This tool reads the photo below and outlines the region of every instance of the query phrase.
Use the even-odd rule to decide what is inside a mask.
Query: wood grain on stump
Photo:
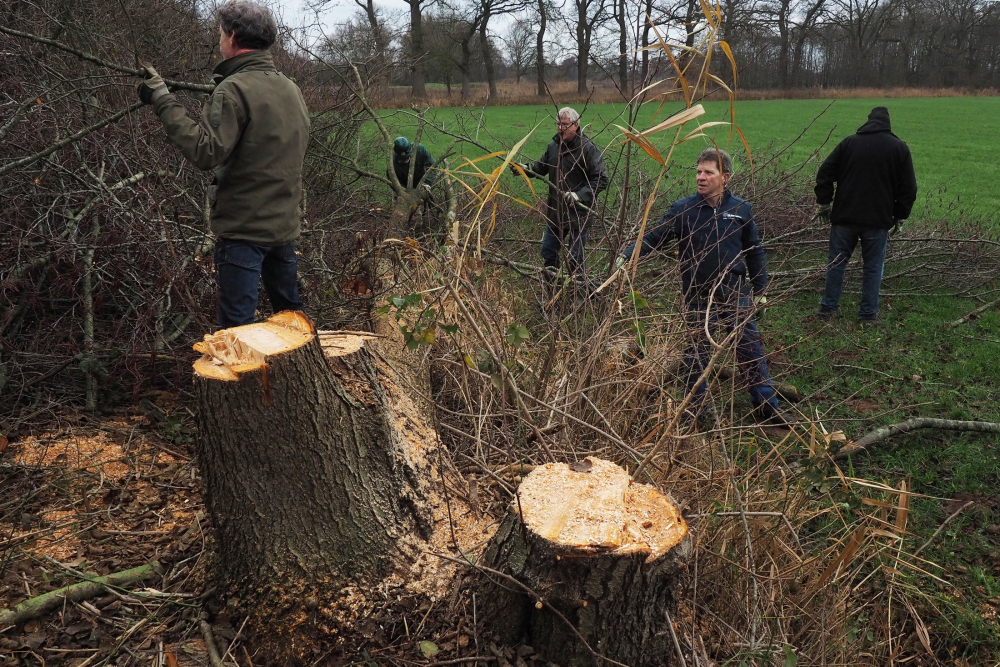
[[[264,322],[216,332],[194,347],[204,355],[194,366],[199,436],[197,451],[204,482],[206,502],[216,530],[218,569],[227,593],[246,611],[259,631],[266,628],[283,655],[294,655],[308,649],[308,628],[322,626],[321,610],[335,603],[346,587],[365,588],[393,571],[404,551],[400,541],[427,533],[429,522],[425,499],[427,469],[420,470],[418,449],[430,444],[408,442],[386,395],[364,335],[324,335],[323,345],[308,319],[300,313],[283,312]]]
[[[686,524],[671,499],[651,486],[632,483],[627,473],[614,463],[591,457],[578,464],[551,463],[538,467],[524,479],[506,517],[488,547],[482,564],[514,577],[539,595],[541,602],[502,580],[483,573],[484,624],[505,644],[528,643],[546,659],[561,665],[593,665],[593,656],[568,626],[548,609],[547,604],[561,612],[596,653],[635,667],[669,664],[676,658],[668,623],[676,608],[677,578],[691,549]]]

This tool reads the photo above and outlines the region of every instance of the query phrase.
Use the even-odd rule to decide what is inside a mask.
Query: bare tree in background
[[[507,56],[514,74],[516,83],[520,83],[521,78],[535,68],[537,55],[535,42],[536,34],[536,28],[529,17],[520,14],[513,22],[506,36],[502,38]]]
[[[536,36],[536,53],[535,58],[537,93],[538,96],[543,96],[547,93],[545,82],[545,54],[544,41],[549,11],[546,0],[537,0],[538,18],[538,28]]]
[[[593,40],[596,28],[609,18],[607,0],[573,0],[574,17],[574,35],[576,47],[577,65],[577,92],[582,95],[588,91],[588,81],[589,65],[593,44]]]
[[[426,99],[426,77],[424,60],[427,56],[427,51],[424,45],[424,36],[422,12],[428,5],[432,4],[433,0],[403,0],[409,7],[410,24],[409,29],[409,65],[412,77],[411,84],[412,96],[417,99]]]

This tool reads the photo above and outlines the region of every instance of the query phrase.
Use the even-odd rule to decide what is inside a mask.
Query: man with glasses
[[[560,110],[557,117],[557,131],[542,157],[532,164],[512,162],[511,169],[513,173],[538,178],[547,178],[549,182],[546,216],[547,222],[543,237],[541,253],[549,276],[555,276],[561,265],[561,255],[565,250],[569,271],[582,277],[584,270],[584,257],[589,225],[596,203],[596,195],[607,187],[609,180],[600,150],[580,129],[578,111],[567,107]]]

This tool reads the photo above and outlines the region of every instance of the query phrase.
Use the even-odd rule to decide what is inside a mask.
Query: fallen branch
[[[999,304],[1000,304],[1000,297],[970,312],[957,320],[946,325],[945,328],[948,329],[954,328],[962,325],[980,317],[985,311]]]
[[[834,460],[842,460],[853,454],[865,451],[871,446],[896,435],[903,434],[916,430],[929,429],[990,433],[1000,433],[1000,423],[976,421],[949,420],[934,418],[914,418],[903,422],[879,428],[869,433],[856,442],[850,443],[841,448],[834,456]]]
[[[199,623],[199,627],[205,643],[211,667],[219,667],[223,664],[219,652],[211,626],[206,620],[202,619]]]
[[[67,586],[24,601],[12,609],[0,612],[0,629],[5,629],[22,624],[47,612],[60,607],[65,601],[78,602],[101,594],[109,587],[124,587],[144,580],[155,574],[159,566],[158,561],[152,561],[146,565]]]

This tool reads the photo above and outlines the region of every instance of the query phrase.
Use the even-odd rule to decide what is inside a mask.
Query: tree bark
[[[571,465],[555,463],[537,467],[525,478],[508,513],[484,554],[482,565],[514,578],[534,594],[488,573],[482,575],[483,627],[503,643],[512,644],[524,637],[546,659],[569,665],[593,665],[594,653],[636,667],[670,664],[675,654],[668,618],[676,608],[677,576],[692,548],[685,522],[671,501],[654,487],[632,483],[627,473],[616,464],[590,457],[583,462]]]
[[[619,30],[619,56],[618,60],[619,72],[619,84],[622,94],[626,101],[631,99],[631,87],[628,74],[628,38],[626,18],[626,4],[625,0],[617,0],[616,5],[616,11]]]
[[[641,86],[646,87],[649,75],[649,63],[650,53],[647,48],[650,43],[649,36],[651,28],[652,14],[652,0],[645,0],[645,12],[642,18],[643,27],[642,32],[642,45],[643,49],[642,53]]]
[[[577,9],[576,33],[577,47],[577,65],[578,93],[583,94],[587,93],[590,44],[590,33],[588,29],[587,11],[589,6],[589,0],[575,0]]]
[[[323,629],[324,615],[332,615],[344,587],[371,584],[392,573],[406,550],[404,536],[430,533],[422,480],[420,444],[402,438],[364,338],[353,334],[325,338],[323,348],[309,320],[299,313],[283,312],[262,323],[219,331],[194,347],[205,355],[194,365],[199,433],[198,454],[205,485],[205,497],[216,531],[219,575],[236,608],[248,615],[259,636],[272,638],[264,651],[287,658],[298,656],[308,648],[313,632]]]
[[[489,95],[488,99],[495,100],[497,93],[497,89],[495,67],[491,46],[488,37],[488,22],[491,16],[489,12],[485,12],[479,24],[480,47],[487,78]]]
[[[539,28],[536,38],[536,67],[537,93],[539,97],[544,97],[547,93],[545,82],[545,66],[544,37],[546,29],[547,15],[545,4],[545,0],[538,0],[539,20]]]
[[[423,38],[421,4],[422,0],[406,0],[410,9],[411,70],[412,74],[411,86],[412,96],[417,99],[426,99],[425,73],[425,64],[426,52],[423,42]]]

